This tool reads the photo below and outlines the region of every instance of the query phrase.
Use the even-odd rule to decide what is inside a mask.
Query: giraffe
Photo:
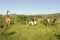
[[[9,14],[8,16],[9,11],[10,10],[6,11],[7,15],[6,13],[5,20],[7,24],[11,24],[10,23],[11,20]]]

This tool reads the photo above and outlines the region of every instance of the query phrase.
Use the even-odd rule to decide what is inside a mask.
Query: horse
[[[11,21],[9,16],[6,16],[5,20],[7,24],[10,24]]]
[[[55,24],[57,19],[55,17],[52,21],[51,25],[54,25]]]
[[[29,21],[29,24],[32,25],[32,26],[37,24],[37,22],[35,21]]]
[[[44,19],[43,22],[44,25],[50,25],[51,24],[51,20],[48,18],[49,19]]]

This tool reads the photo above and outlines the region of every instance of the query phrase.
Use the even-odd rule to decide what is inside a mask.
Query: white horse
[[[49,25],[51,21],[51,20],[48,18],[47,21]]]
[[[36,25],[38,23],[35,21],[29,21],[29,24],[32,25]]]

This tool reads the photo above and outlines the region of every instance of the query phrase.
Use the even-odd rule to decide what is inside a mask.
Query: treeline
[[[22,23],[26,23],[32,19],[35,18],[33,19],[38,20],[38,18],[48,18],[46,17],[55,18],[53,17],[58,18],[60,18],[60,13],[55,13],[57,14],[51,14],[39,15],[23,15],[11,14],[9,15],[11,20],[11,23],[16,23],[17,22]],[[1,15],[0,13],[0,25],[4,23],[5,21],[5,16],[7,15]]]

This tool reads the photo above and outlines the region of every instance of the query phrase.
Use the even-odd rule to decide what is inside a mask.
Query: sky
[[[0,14],[6,14],[6,11],[9,10],[11,12],[8,14],[23,14],[28,15],[33,14],[31,15],[40,14],[47,14],[56,13],[60,12],[60,0],[0,0]]]

